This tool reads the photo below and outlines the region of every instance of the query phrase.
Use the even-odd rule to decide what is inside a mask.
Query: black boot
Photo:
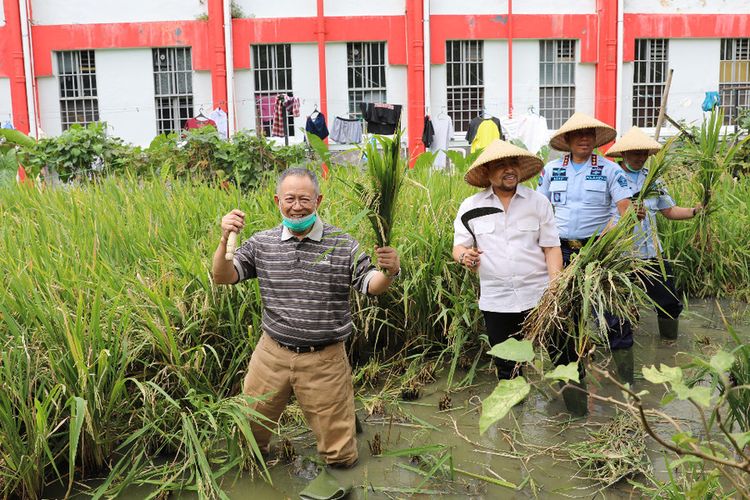
[[[678,334],[679,320],[675,319],[658,317],[658,328],[661,339],[674,340],[678,338]]]
[[[571,415],[575,417],[584,417],[588,412],[588,393],[586,389],[586,383],[584,379],[580,382],[576,382],[570,381],[563,387],[562,392],[563,399],[565,403],[566,408]]]
[[[615,364],[616,372],[620,382],[632,385],[634,382],[634,355],[632,347],[625,349],[612,350],[612,358]]]

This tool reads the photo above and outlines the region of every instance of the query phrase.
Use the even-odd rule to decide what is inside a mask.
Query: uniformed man
[[[490,344],[495,345],[520,334],[523,321],[538,302],[550,282],[562,270],[562,259],[558,232],[550,202],[544,196],[521,184],[536,175],[542,168],[542,161],[530,152],[502,140],[496,140],[489,144],[465,175],[467,184],[484,189],[463,201],[454,222],[454,238],[453,257],[458,263],[479,274],[480,284],[479,307],[483,314]],[[495,358],[498,379],[509,379],[516,375],[517,367],[514,362]]]
[[[684,307],[677,297],[673,281],[671,267],[668,261],[663,262],[666,272],[665,278],[656,259],[662,248],[656,233],[656,212],[671,220],[683,220],[693,218],[703,207],[699,204],[694,207],[678,207],[667,191],[663,183],[659,182],[657,192],[643,200],[644,219],[635,227],[638,234],[638,251],[643,259],[649,260],[655,276],[645,280],[647,294],[659,305],[656,309],[660,336],[665,339],[674,340],[678,334],[678,317]],[[622,157],[620,166],[632,192],[636,194],[640,192],[648,174],[648,168],[643,168],[649,156],[658,152],[662,146],[638,128],[634,126],[630,131],[618,140],[607,152],[608,157]],[[625,354],[618,365],[618,372],[628,382],[633,383],[633,363],[632,350],[628,349],[629,354]],[[616,320],[610,327],[619,329],[617,338],[629,341],[629,346],[633,344],[632,327],[628,322]],[[614,216],[619,217],[613,205],[611,209]]]
[[[616,136],[616,130],[602,122],[582,113],[575,113],[554,134],[550,140],[550,147],[566,153],[560,158],[549,162],[544,168],[540,177],[538,191],[550,200],[554,208],[555,218],[559,230],[564,265],[568,264],[572,255],[578,252],[588,239],[604,230],[612,218],[610,208],[613,204],[621,215],[630,207],[631,191],[619,165],[601,156],[593,153],[593,149],[613,140]],[[587,413],[587,396],[583,379],[584,373],[583,367],[579,365],[581,380],[579,389],[567,387],[563,390],[563,396],[568,410],[579,417]],[[579,360],[574,343],[566,332],[561,332],[561,337],[552,347],[552,354],[560,365]],[[614,351],[620,345],[618,339],[610,339]]]

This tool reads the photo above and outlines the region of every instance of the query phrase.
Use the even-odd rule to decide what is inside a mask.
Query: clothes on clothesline
[[[429,148],[432,143],[435,132],[432,123],[430,116],[426,115],[424,119],[424,124],[423,128],[422,141],[425,147]]]
[[[209,113],[208,118],[214,121],[216,125],[217,130],[221,137],[228,138],[228,120],[227,113],[218,107]]]
[[[340,144],[357,144],[361,142],[362,136],[362,122],[358,119],[348,119],[336,116],[334,120],[330,135],[331,139]]]
[[[394,134],[400,119],[402,109],[402,105],[382,103],[360,103],[360,110],[364,119],[367,123],[367,129],[368,133],[390,135]]]
[[[433,169],[442,170],[446,168],[447,164],[447,157],[444,151],[448,149],[451,141],[455,133],[453,122],[450,116],[442,112],[432,123],[434,130],[433,140],[429,150],[437,153],[436,157],[433,163]]]
[[[273,118],[276,101],[277,97],[273,95],[265,95],[267,96],[262,96],[257,99],[257,102],[260,115],[259,118],[262,124],[267,124],[272,122]]]
[[[292,114],[293,117],[300,117],[300,101],[298,97],[288,96],[284,95],[285,100],[284,102],[287,112]]]
[[[285,127],[286,111],[290,112],[295,117],[299,117],[300,102],[298,98],[284,94],[280,94],[276,96],[276,101],[274,109],[273,120],[271,130],[271,135],[281,137],[288,135],[288,132]]]
[[[527,113],[510,119],[507,115],[500,118],[501,123],[506,136],[506,140],[520,140],[527,150],[535,154],[545,145],[549,143],[551,132],[548,128],[546,118],[540,115]]]
[[[325,117],[323,113],[318,112],[313,119],[312,115],[308,116],[306,122],[305,130],[317,136],[321,139],[324,139],[329,136],[329,130],[328,130]]]
[[[501,122],[495,117],[485,118],[482,116],[478,116],[470,122],[466,137],[467,142],[471,143],[471,151],[473,152],[479,148],[484,148],[494,140],[503,138]]]
[[[208,118],[204,119],[199,119],[195,117],[188,119],[185,123],[183,128],[186,130],[190,130],[199,129],[210,125],[216,128],[217,127],[216,122]]]

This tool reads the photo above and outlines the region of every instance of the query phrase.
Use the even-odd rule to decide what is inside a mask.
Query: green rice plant
[[[523,325],[524,335],[536,345],[546,347],[561,330],[572,336],[579,355],[583,355],[592,344],[608,348],[608,340],[604,313],[609,312],[622,319],[635,322],[638,308],[651,305],[652,301],[646,293],[643,280],[651,274],[647,267],[647,262],[640,259],[633,250],[635,217],[634,211],[628,211],[619,222],[608,230],[590,239],[547,289]],[[589,329],[589,323],[594,318],[597,328]]]
[[[586,439],[578,442],[571,443],[567,446],[567,450],[573,460],[577,462],[581,468],[579,473],[585,477],[600,482],[605,488],[625,478],[632,477],[640,473],[645,475],[651,472],[650,462],[646,453],[646,434],[639,421],[634,415],[628,412],[618,411],[611,419],[606,422],[597,430],[589,431]]]

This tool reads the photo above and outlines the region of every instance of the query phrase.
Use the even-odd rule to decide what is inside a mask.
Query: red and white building
[[[706,91],[721,91],[726,109],[749,105],[750,91],[730,89],[750,86],[750,0],[380,0],[373,2],[349,0],[64,0],[0,0],[0,123],[10,120],[19,130],[56,135],[72,123],[99,120],[109,123],[110,132],[136,144],[147,145],[157,133],[180,128],[185,119],[218,106],[228,112],[230,130],[255,129],[263,112],[257,104],[259,97],[288,92],[301,100],[301,117],[293,119],[293,141],[299,141],[306,116],[316,108],[325,114],[330,128],[334,116],[349,117],[363,100],[404,105],[402,119],[412,152],[420,150],[424,114],[446,111],[453,119],[459,144],[469,120],[484,110],[495,116],[532,112],[546,116],[550,128],[555,128],[575,110],[590,113],[624,131],[631,125],[653,127],[669,68],[674,70],[667,112],[673,119],[695,122],[702,118],[701,104]]]

